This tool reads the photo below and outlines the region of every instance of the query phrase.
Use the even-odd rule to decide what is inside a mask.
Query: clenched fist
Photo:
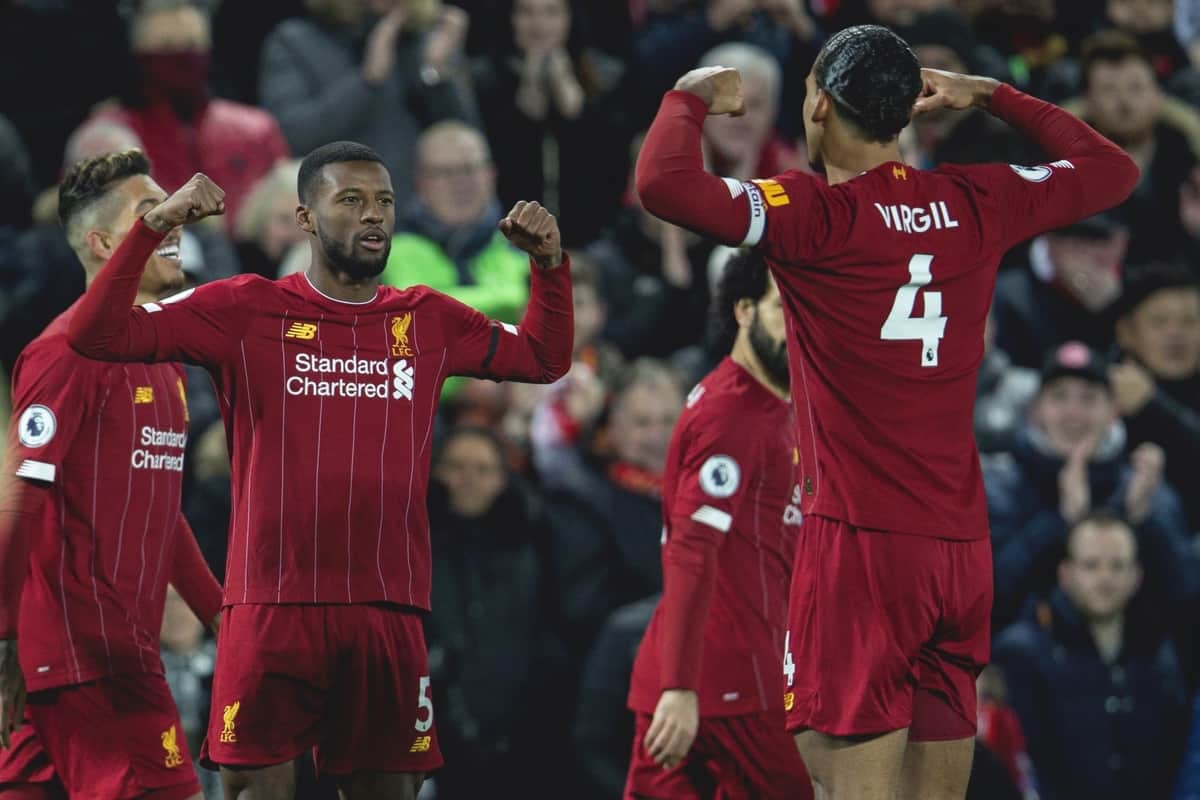
[[[153,230],[159,233],[165,233],[178,226],[198,221],[203,218],[224,213],[225,209],[224,198],[226,193],[203,173],[197,173],[185,184],[161,203],[146,213],[143,218],[144,223]]]
[[[706,103],[710,115],[730,114],[737,117],[744,113],[745,107],[741,77],[735,68],[716,66],[695,69],[688,72],[678,80],[674,88],[694,94]]]
[[[563,259],[560,233],[555,217],[536,202],[518,201],[508,215],[499,222],[498,228],[515,246],[528,253],[541,268],[555,267],[561,264]]]

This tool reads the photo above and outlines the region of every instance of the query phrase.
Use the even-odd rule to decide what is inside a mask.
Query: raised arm
[[[230,306],[223,280],[141,307],[133,307],[147,259],[172,229],[224,211],[224,192],[201,173],[196,176],[134,224],[89,287],[70,322],[67,337],[71,348],[89,358],[110,361],[186,361],[203,364],[215,362],[228,344],[235,314]],[[159,313],[192,295],[196,295],[184,313]]]
[[[522,201],[499,223],[500,230],[517,246],[529,254],[531,261],[530,296],[523,318],[517,326],[487,319],[482,313],[455,302],[459,315],[459,340],[451,355],[450,374],[537,383],[550,383],[562,377],[570,368],[574,334],[573,305],[569,258],[562,249],[556,219],[539,205]]]
[[[636,164],[636,189],[642,205],[655,216],[731,246],[742,245],[747,237],[747,221],[751,210],[749,195],[734,188],[741,185],[736,181],[730,182],[705,172],[701,144],[702,127],[707,114],[741,114],[744,105],[738,73],[732,69],[713,67],[688,72],[665,97],[645,138]]]
[[[1059,228],[1122,203],[1132,192],[1140,177],[1138,167],[1123,150],[1069,112],[989,78],[922,69],[925,86],[914,107],[914,115],[942,109],[983,108],[1031,138],[1051,160],[1048,164],[1025,168],[1014,165],[989,165],[981,170],[989,179],[989,188],[997,194],[997,207],[1003,218],[1004,240],[1010,246],[1045,231]]]

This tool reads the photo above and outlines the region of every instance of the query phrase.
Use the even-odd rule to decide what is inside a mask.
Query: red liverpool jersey
[[[656,215],[726,241],[758,247],[770,263],[786,308],[791,389],[798,433],[803,510],[866,528],[965,540],[988,537],[986,505],[972,425],[976,380],[998,264],[1003,253],[1019,242],[1117,204],[1132,192],[1139,170],[1120,149],[1065,111],[1001,84],[990,100],[990,110],[1033,138],[1056,161],[1031,167],[1002,164],[943,166],[927,172],[890,161],[832,187],[821,177],[795,171],[747,183],[704,174],[699,139],[707,107],[695,94],[668,92],[639,157],[638,188],[644,205]]]
[[[135,277],[161,237],[139,222],[88,291],[93,303],[71,328],[71,342],[96,357],[152,361],[179,360],[205,366],[213,377],[226,425],[232,464],[232,511],[226,573],[226,603],[344,603],[391,602],[429,609],[430,558],[426,497],[435,413],[443,381],[452,375],[549,382],[564,374],[570,362],[573,324],[569,268],[532,269],[530,306],[520,326],[495,322],[460,302],[421,285],[403,290],[381,285],[373,299],[359,303],[340,301],[318,292],[302,272],[273,282],[251,274],[210,283],[128,313],[104,294]]]
[[[783,652],[790,570],[801,518],[790,427],[790,406],[728,357],[693,389],[672,437],[663,483],[664,545],[664,594],[645,634],[633,670],[629,703],[634,710],[652,714],[663,689],[682,688],[698,691],[702,716],[721,716],[784,708]],[[692,595],[680,595],[674,583],[687,582],[709,552],[716,558],[713,573]]]
[[[17,630],[22,666],[30,690],[88,681],[108,675],[163,671],[158,647],[167,583],[185,581],[185,573],[204,573],[207,582],[204,614],[216,614],[220,594],[180,513],[180,493],[187,432],[187,413],[182,369],[176,364],[116,365],[84,359],[67,346],[66,331],[79,303],[59,316],[22,352],[13,374],[14,406],[9,458],[20,478],[39,484],[49,493],[40,518],[19,535],[29,536],[29,569],[21,595]],[[17,604],[5,592],[5,628]]]

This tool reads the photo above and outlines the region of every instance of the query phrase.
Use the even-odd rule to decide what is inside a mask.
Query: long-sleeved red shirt
[[[172,583],[195,613],[207,624],[218,614],[222,593],[179,509],[187,426],[184,374],[178,364],[116,365],[82,358],[67,345],[66,331],[80,303],[58,316],[21,354],[14,372],[14,408],[0,517],[0,638],[17,637],[22,667],[30,690],[83,682],[110,675],[162,671],[158,650],[167,582]]]
[[[705,174],[699,145],[706,104],[691,93],[668,92],[639,154],[636,183],[644,207],[657,216],[721,241],[758,247],[771,267],[785,305],[791,385],[799,445],[803,511],[849,522],[858,527],[955,539],[976,539],[988,536],[986,505],[972,427],[976,379],[998,263],[1006,249],[1041,232],[1061,227],[1122,202],[1136,185],[1139,170],[1123,151],[1067,112],[1001,84],[991,100],[991,111],[1034,139],[1054,161],[1033,167],[999,164],[948,166],[926,171],[889,161],[833,187],[817,176],[794,171],[746,183]]]
[[[790,572],[800,521],[793,465],[794,449],[788,436],[790,406],[728,357],[693,389],[672,437],[663,484],[663,595],[641,643],[632,675],[628,704],[636,711],[652,714],[664,689],[688,689],[698,692],[702,716],[724,716],[784,708],[783,657]]]
[[[360,603],[386,601],[428,609],[430,574],[429,534],[425,499],[436,405],[444,379],[452,374],[543,383],[558,379],[571,365],[573,318],[569,266],[531,270],[531,299],[520,326],[500,323],[434,290],[419,285],[402,291],[382,285],[370,301],[355,304],[323,295],[300,273],[275,281],[247,275],[209,283],[146,307],[129,310],[144,263],[162,238],[139,221],[95,280],[70,327],[70,344],[91,357],[127,361],[178,360],[205,366],[214,379],[229,439],[232,465],[232,514],[226,573],[225,603]]]

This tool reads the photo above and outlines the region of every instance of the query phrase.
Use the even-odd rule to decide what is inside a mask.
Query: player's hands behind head
[[[942,109],[963,110],[974,107],[986,108],[999,82],[994,79],[980,76],[967,75],[935,69],[922,68],[921,73],[924,85],[913,109],[913,116]]]
[[[144,215],[143,220],[147,226],[159,233],[165,233],[176,227],[215,215],[223,214],[225,210],[225,192],[203,173],[196,173],[190,180],[161,203],[153,208]]]
[[[17,642],[13,640],[0,640],[0,749],[9,748],[11,741],[11,735],[20,729],[22,725],[26,695],[26,688],[18,657]]]
[[[518,201],[505,218],[501,219],[498,225],[500,231],[518,248],[528,253],[540,267],[548,268],[560,265],[563,259],[560,233],[555,217],[536,202]]]
[[[668,689],[663,692],[657,705],[651,723],[644,740],[644,746],[651,757],[665,769],[673,768],[683,761],[695,740],[699,725],[698,696],[696,692],[682,689]]]
[[[744,113],[745,107],[741,77],[737,70],[729,67],[715,66],[695,69],[688,72],[678,80],[674,88],[694,94],[706,103],[710,115],[730,114],[737,117]]]

